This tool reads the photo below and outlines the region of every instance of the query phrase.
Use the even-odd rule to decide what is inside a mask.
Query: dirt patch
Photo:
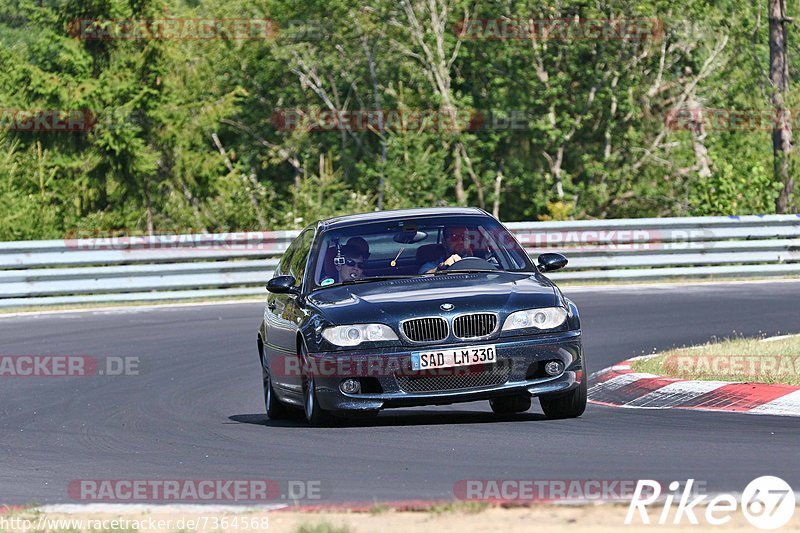
[[[154,508],[125,512],[97,512],[41,513],[31,510],[0,514],[5,526],[13,525],[12,519],[30,520],[33,526],[26,531],[44,531],[36,528],[36,524],[49,524],[49,530],[87,531],[91,530],[156,532],[173,531],[265,531],[283,533],[369,533],[377,531],[401,531],[405,533],[528,532],[533,530],[561,532],[568,528],[571,533],[623,530],[627,532],[652,532],[655,528],[660,532],[714,530],[737,531],[754,530],[740,511],[732,512],[730,521],[722,526],[712,526],[704,522],[702,506],[695,509],[701,526],[689,524],[685,519],[681,525],[644,525],[637,515],[630,526],[624,524],[628,506],[623,504],[568,505],[539,505],[513,508],[439,505],[424,511],[399,511],[379,504],[366,512],[333,511],[305,512],[291,509],[274,511],[254,510],[235,512],[227,511],[205,512],[201,510],[184,511]],[[800,512],[796,515],[781,531],[800,531]],[[657,522],[661,507],[650,510],[651,521]],[[0,527],[8,531],[23,531],[22,527]],[[672,522],[675,512],[674,505],[667,521]],[[129,522],[111,524],[114,519]]]

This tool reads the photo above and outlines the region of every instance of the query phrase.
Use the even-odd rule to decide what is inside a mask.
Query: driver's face
[[[337,266],[338,272],[339,270],[340,280],[355,279],[359,279],[363,277],[364,260],[363,257],[356,257],[354,258],[346,257],[344,265]]]
[[[450,253],[455,253],[461,255],[463,255],[471,250],[471,246],[466,242],[468,233],[467,228],[463,227],[452,227],[446,229],[445,236],[445,242]]]

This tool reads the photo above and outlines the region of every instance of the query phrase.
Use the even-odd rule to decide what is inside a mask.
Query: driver
[[[340,257],[335,258],[335,267],[338,273],[339,282],[352,279],[360,279],[364,277],[365,256],[364,252],[355,245],[348,242],[348,244],[340,248]]]
[[[475,252],[473,239],[468,238],[472,233],[468,228],[461,226],[455,227],[446,227],[444,235],[445,254],[437,260],[426,262],[420,267],[419,274],[435,273],[437,269],[451,266],[466,257],[471,257],[475,256]]]

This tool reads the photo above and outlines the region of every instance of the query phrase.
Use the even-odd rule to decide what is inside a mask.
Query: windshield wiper
[[[399,279],[407,279],[412,278],[419,277],[419,275],[403,275],[399,276],[378,276],[365,278],[347,279],[333,285],[329,285],[328,287],[332,286],[341,285],[346,285],[362,283],[382,281],[392,280]]]
[[[461,269],[459,270],[446,270],[438,271],[431,273],[435,276],[448,274],[471,273],[493,273],[504,272],[504,270],[498,269]]]

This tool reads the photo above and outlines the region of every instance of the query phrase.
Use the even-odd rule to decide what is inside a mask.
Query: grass
[[[671,284],[687,284],[748,282],[781,281],[800,281],[797,275],[788,275],[760,276],[739,275],[735,276],[730,275],[722,276],[715,275],[697,276],[679,276],[656,278],[622,279],[614,279],[610,278],[583,280],[552,280],[562,288],[601,286],[625,286]]]
[[[735,338],[702,345],[671,350],[652,357],[636,361],[631,365],[634,371],[684,379],[708,381],[728,381],[800,385],[800,334],[783,339],[773,340],[765,340],[757,338]]]
[[[381,503],[377,503],[369,509],[369,513],[374,516],[384,514],[392,511],[392,507],[388,505]]]
[[[223,296],[199,298],[189,298],[169,300],[135,301],[105,302],[78,304],[72,304],[29,306],[12,307],[0,309],[0,317],[4,314],[25,313],[41,313],[57,311],[73,311],[136,307],[146,307],[167,305],[201,304],[206,303],[213,304],[223,302],[264,302],[267,293],[265,289],[264,295]]]
[[[448,513],[469,514],[477,514],[482,512],[489,508],[490,504],[486,502],[457,501],[435,504],[426,510],[436,516]]]
[[[315,524],[305,524],[297,528],[296,533],[352,533],[353,530],[348,525],[336,526],[328,522],[320,522]]]

